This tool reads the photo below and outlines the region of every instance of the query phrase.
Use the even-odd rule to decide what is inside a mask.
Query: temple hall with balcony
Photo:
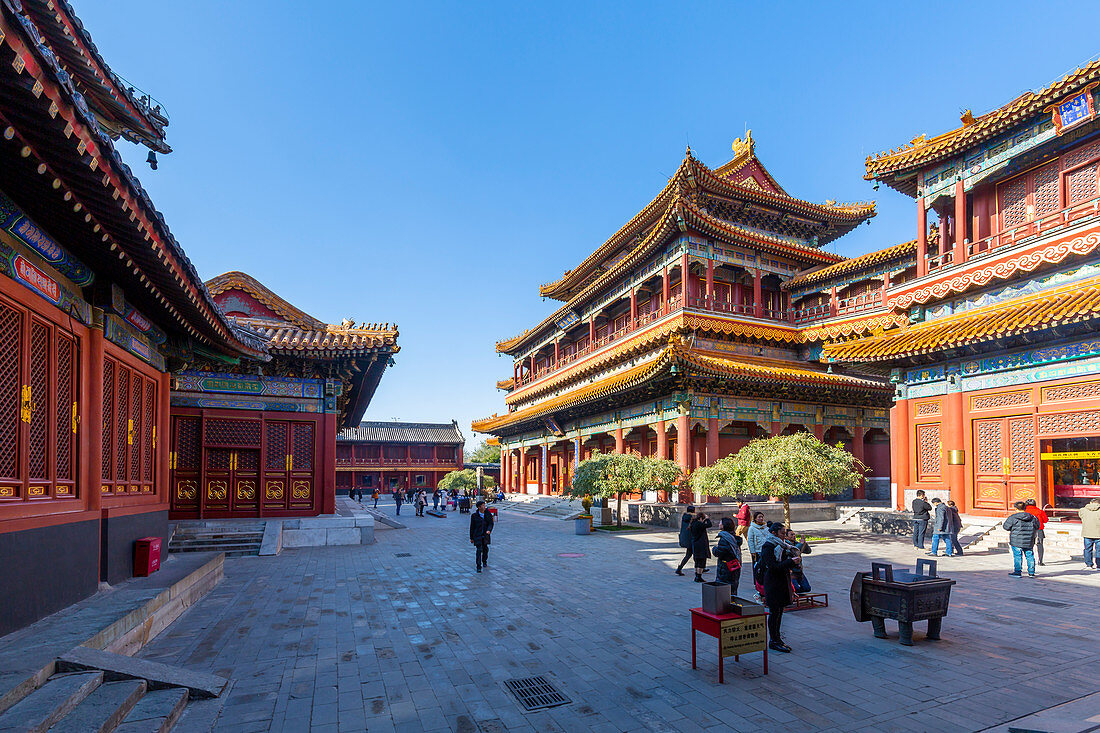
[[[823,357],[835,366],[887,369],[898,390],[891,417],[894,504],[904,508],[918,488],[955,501],[963,512],[998,516],[1012,511],[1013,501],[1034,499],[1056,517],[1075,518],[1077,509],[1100,491],[1100,344],[1095,335],[1100,315],[1100,121],[1095,114],[1100,86],[1100,62],[1094,61],[1037,91],[1029,92],[984,115],[962,114],[960,127],[929,139],[922,135],[900,148],[867,159],[865,176],[916,200],[916,240],[847,262],[869,258],[859,271],[814,282],[816,297],[807,293],[813,274],[787,284],[796,298],[818,297],[817,307],[844,308],[858,297],[880,301],[881,321],[866,330],[833,336],[824,346]],[[906,266],[899,278],[885,272],[891,261]]]
[[[356,427],[345,428],[337,435],[336,456],[336,485],[340,491],[359,489],[368,494],[377,489],[383,493],[421,489],[432,491],[447,473],[464,469],[463,452],[465,440],[455,420],[450,423],[416,423],[393,421],[362,422]]]
[[[871,332],[868,324],[833,327],[834,310],[823,310],[818,281],[793,291],[790,284],[800,275],[848,261],[821,248],[875,215],[874,203],[812,203],[789,195],[758,160],[751,133],[733,143],[733,160],[711,170],[689,151],[658,196],[575,268],[539,292],[563,303],[554,313],[521,335],[498,343],[497,350],[514,358],[511,378],[500,381],[508,411],[473,423],[473,430],[498,436],[502,448],[501,481],[507,491],[555,494],[570,482],[577,462],[595,452],[631,451],[674,459],[687,471],[734,452],[753,438],[804,430],[847,447],[873,468],[868,481],[854,491],[854,499],[888,491],[887,411],[893,390],[882,370],[830,368],[814,363],[822,342],[832,335]],[[867,301],[864,289],[846,298],[845,312],[867,302],[881,311],[881,301]],[[903,270],[904,252],[883,258],[883,267]],[[828,305],[846,286],[824,279]]]

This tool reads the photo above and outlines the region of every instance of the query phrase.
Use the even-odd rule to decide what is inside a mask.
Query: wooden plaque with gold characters
[[[755,652],[764,651],[766,644],[766,617],[761,615],[724,620],[721,623],[720,643],[721,657],[727,657]]]

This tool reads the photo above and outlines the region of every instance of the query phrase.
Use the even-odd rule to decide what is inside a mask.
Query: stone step
[[[108,733],[114,730],[146,692],[146,684],[144,680],[129,680],[103,684],[96,689],[69,713],[49,730],[54,733]]]
[[[205,552],[211,552],[213,551],[224,552],[227,557],[247,555],[258,555],[260,548],[260,543],[241,545],[193,546],[169,547],[169,553]]]
[[[213,729],[229,696],[228,692],[217,698],[193,700],[186,705],[178,719],[175,730],[181,731],[181,733],[207,733]],[[139,733],[136,731],[128,731],[124,733]]]
[[[210,674],[85,647],[75,647],[57,660],[57,668],[62,671],[85,670],[96,670],[108,680],[133,679],[144,679],[150,688],[179,687],[186,688],[193,698],[213,698],[221,694],[227,683],[226,679]]]
[[[6,733],[46,731],[76,707],[102,683],[104,676],[101,671],[64,675],[56,675],[48,680],[44,685],[31,693],[0,715],[0,732]]]
[[[264,533],[262,532],[232,532],[208,533],[204,532],[188,533],[177,533],[173,538],[173,542],[191,540],[212,540],[231,539],[254,538],[262,538]]]
[[[167,689],[148,691],[125,717],[120,725],[115,729],[115,733],[166,733],[174,727],[184,711],[189,699],[188,691],[183,688],[171,688]]]

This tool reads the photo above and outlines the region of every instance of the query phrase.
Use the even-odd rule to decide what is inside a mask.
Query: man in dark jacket
[[[781,534],[785,532],[785,525],[777,522],[769,526],[772,535],[762,545],[758,561],[764,589],[764,596],[769,614],[768,618],[769,648],[776,651],[789,653],[791,649],[781,638],[781,622],[784,609],[792,602],[790,571],[801,563],[800,558],[792,557],[781,538]]]
[[[938,549],[941,538],[946,542],[944,557],[950,557],[953,553],[953,547],[950,532],[950,513],[946,504],[938,497],[931,499],[934,510],[931,551],[927,555],[938,556]]]
[[[1026,512],[1026,503],[1019,501],[1013,505],[1017,511],[1006,519],[1002,526],[1010,533],[1009,542],[1013,557],[1014,565],[1014,570],[1010,575],[1021,578],[1021,570],[1022,558],[1026,558],[1029,577],[1035,577],[1035,557],[1033,548],[1038,530],[1038,518]]]
[[[926,532],[932,507],[925,499],[925,492],[919,489],[916,493],[916,498],[912,501],[913,541],[914,547],[924,549]]]
[[[695,507],[692,505],[688,505],[685,512],[681,517],[681,524],[679,530],[678,545],[686,550],[685,554],[678,566],[676,572],[677,575],[683,575],[682,569],[693,556],[690,528],[691,523],[694,518]]]
[[[493,515],[486,510],[484,500],[479,500],[476,505],[477,511],[471,514],[470,533],[470,540],[476,549],[476,569],[480,574],[483,566],[487,566],[487,559],[490,541],[490,535],[494,522]]]
[[[952,499],[947,501],[949,515],[948,519],[950,530],[949,532],[954,550],[954,555],[960,556],[964,555],[959,538],[959,534],[962,530],[963,526],[961,516],[955,503]]]

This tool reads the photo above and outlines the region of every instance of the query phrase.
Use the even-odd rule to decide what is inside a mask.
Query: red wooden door
[[[975,488],[973,505],[977,508],[1006,511],[1013,502],[1036,497],[1036,456],[1034,418],[1029,416],[991,418],[974,421]]]
[[[200,507],[200,493],[202,458],[201,418],[197,416],[173,416],[172,425],[172,448],[170,456],[170,469],[171,503],[173,512],[194,512],[197,517]]]
[[[79,338],[69,330],[0,295],[0,505],[18,502],[73,498],[78,495],[76,485],[79,364]]]

